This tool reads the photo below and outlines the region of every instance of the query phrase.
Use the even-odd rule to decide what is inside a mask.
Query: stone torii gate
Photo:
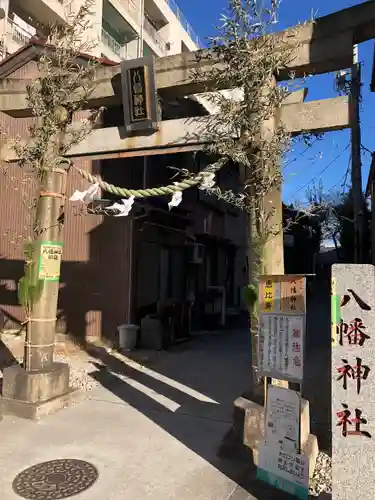
[[[94,129],[91,134],[76,146],[69,150],[66,156],[70,158],[86,157],[90,159],[103,159],[164,154],[196,150],[205,148],[208,144],[204,139],[207,125],[212,118],[211,116],[200,116],[196,118],[167,120],[159,123],[159,130],[151,134],[143,135],[129,136],[124,127],[110,127]],[[312,101],[304,103],[307,92],[298,91],[291,94],[286,100],[281,108],[280,119],[283,123],[287,132],[297,135],[303,132],[323,132],[342,129],[349,126],[348,97],[341,97]],[[10,145],[5,144],[2,150],[2,159],[8,162],[15,162],[18,158]],[[3,113],[9,111],[2,109]]]
[[[288,79],[291,71],[298,77],[308,73],[324,73],[349,67],[352,63],[353,44],[375,37],[375,2],[366,2],[355,7],[318,19],[315,23],[299,28],[296,36],[299,44],[292,62],[278,76],[279,81]],[[210,117],[198,117],[190,120],[172,120],[160,122],[158,132],[130,136],[120,127],[97,129],[86,139],[67,153],[70,158],[85,157],[93,159],[115,158],[164,154],[200,149],[205,146],[196,138]],[[24,373],[4,372],[4,387],[9,389],[3,401],[8,411],[23,415],[22,406],[28,405],[27,416],[35,417],[43,405],[47,406],[49,412],[66,404],[69,388],[66,372],[57,375],[52,366],[44,366],[41,372]],[[280,118],[289,132],[296,134],[306,131],[320,132],[350,127],[349,103],[346,97],[305,102],[306,92],[302,91],[291,95],[281,108]],[[159,94],[166,97],[186,96],[206,90],[191,82],[190,73],[197,65],[196,54],[182,54],[155,60],[155,86]],[[123,95],[120,64],[112,67],[99,67],[97,74],[97,86],[88,103],[87,108],[116,105],[122,103]],[[33,116],[28,106],[26,88],[28,80],[4,79],[0,84],[0,111],[16,118]],[[278,255],[268,272],[272,274],[283,274],[282,237],[275,241],[273,249]],[[282,212],[281,195],[279,191],[272,194],[276,220],[280,222]],[[1,160],[11,162],[17,159],[10,145],[6,143],[1,147]],[[132,67],[143,67],[144,61],[132,61]],[[287,31],[274,36],[288,37]]]

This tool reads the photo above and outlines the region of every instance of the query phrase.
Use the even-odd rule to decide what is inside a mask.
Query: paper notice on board
[[[259,460],[257,472],[257,479],[265,482],[278,489],[293,495],[300,500],[307,500],[309,493],[308,489],[309,479],[309,467],[308,460],[305,456],[293,453],[289,453],[282,451],[279,447],[275,447],[268,445],[262,445],[259,450]]]
[[[304,316],[298,316],[275,314],[267,314],[263,313],[260,318],[259,327],[258,349],[259,355],[259,365],[260,375],[299,382],[303,377],[304,321]]]
[[[273,386],[269,386],[267,393],[266,418],[265,439],[266,443],[275,447],[279,446],[281,450],[297,454],[299,446],[300,410],[300,395],[296,392],[292,390]]]
[[[38,277],[40,280],[51,281],[58,281],[60,276],[60,272],[62,257],[62,250],[63,246],[62,243],[48,242],[42,242],[40,246],[40,253],[38,265]]]

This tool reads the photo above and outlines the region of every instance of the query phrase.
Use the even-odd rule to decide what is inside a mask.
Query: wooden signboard
[[[125,60],[121,62],[121,76],[123,95],[123,105],[125,128],[128,133],[147,130],[154,131],[158,130],[157,101],[155,74],[154,68],[155,62],[154,57],[146,57],[133,60]]]
[[[268,275],[260,277],[259,288],[259,305],[260,309],[259,320],[258,353],[258,360],[259,374],[266,377],[270,377],[293,382],[301,383],[303,378],[303,370],[305,335],[306,311],[306,280],[305,276],[285,275]]]
[[[305,291],[306,283],[306,278],[303,276],[281,275],[272,275],[263,277],[260,281],[260,311],[266,313],[306,314],[306,295]]]

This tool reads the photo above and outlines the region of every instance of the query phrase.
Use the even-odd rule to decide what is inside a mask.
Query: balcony
[[[184,15],[176,3],[175,0],[165,0],[167,4],[168,4],[170,8],[176,16],[182,26],[193,41],[198,47],[202,47],[201,42],[199,38],[191,26],[186,19]]]
[[[66,21],[66,15],[72,11],[70,10],[76,11],[77,1],[68,2],[57,0],[11,0],[9,3],[11,9],[17,10],[23,13],[28,13],[42,25],[46,26],[50,26],[56,23],[61,23]],[[83,2],[81,0],[78,4]]]
[[[147,17],[145,17],[144,20],[144,31],[150,36],[152,40],[158,47],[164,56],[164,53],[165,55],[167,50],[167,46],[166,42],[161,36],[158,32],[156,28],[155,28]]]
[[[35,34],[35,30],[30,25],[29,29],[19,26],[16,22],[9,18],[7,20],[7,28],[5,36],[5,47],[7,51],[11,53],[14,52],[24,45],[28,44],[30,40]]]
[[[101,40],[104,45],[110,49],[110,51],[120,58],[121,60],[127,58],[127,45],[122,45],[117,41],[106,31],[102,27],[101,32]]]
[[[146,43],[151,46],[151,50],[155,52],[160,56],[167,55],[166,41],[160,34],[159,30],[172,21],[170,12],[172,11],[177,18],[181,26],[192,40],[194,44],[200,44],[199,39],[174,0],[150,0],[145,3],[145,16],[143,22],[143,27]],[[107,20],[111,20],[111,26],[116,17],[114,10],[131,26],[133,30],[139,33],[141,23],[140,0],[103,0],[103,17]],[[121,31],[120,26],[116,26],[116,31]],[[158,8],[157,4],[160,4]]]
[[[134,0],[103,0],[103,18],[110,20],[117,18],[120,16],[124,21],[130,25],[132,29],[136,30],[139,28],[141,15],[140,8]]]
[[[121,5],[136,22],[139,23],[140,17],[140,10],[137,4],[132,0],[120,0]]]

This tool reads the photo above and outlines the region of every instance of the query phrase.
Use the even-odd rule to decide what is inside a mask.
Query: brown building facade
[[[67,201],[65,209],[64,248],[57,329],[80,339],[101,338],[114,341],[118,324],[139,322],[144,315],[157,309],[163,301],[173,300],[182,303],[188,299],[193,304],[192,317],[193,329],[207,326],[204,318],[216,316],[219,324],[242,307],[241,291],[247,280],[246,257],[247,226],[246,215],[196,188],[184,193],[184,202],[169,212],[166,197],[136,202],[128,217],[107,217],[86,214],[78,204]],[[17,284],[23,273],[23,245],[32,228],[33,221],[30,206],[35,188],[31,173],[14,165],[9,165],[1,170],[0,191],[1,208],[0,215],[0,308],[6,318],[6,328],[18,325],[24,320],[22,308],[18,305]],[[116,185],[134,188],[159,186],[169,182],[174,172],[166,167],[173,165],[180,168],[199,169],[206,160],[203,154],[182,153],[170,155],[99,161],[76,160],[77,165]],[[0,63],[0,78],[31,79],[38,76],[37,61],[41,48],[34,44],[25,47]],[[14,118],[1,114],[1,124],[9,137],[28,136],[27,130],[32,120],[27,118]],[[238,172],[234,168],[220,173],[219,184],[237,190],[239,179]],[[67,196],[74,191],[87,189],[88,185],[76,172],[70,171],[68,177]],[[110,108],[104,115],[103,126],[121,125],[122,109]],[[166,105],[162,119],[175,118],[176,107]],[[199,114],[197,109],[186,110],[182,104],[177,112],[182,118],[188,113]],[[104,192],[102,198],[110,198]]]

